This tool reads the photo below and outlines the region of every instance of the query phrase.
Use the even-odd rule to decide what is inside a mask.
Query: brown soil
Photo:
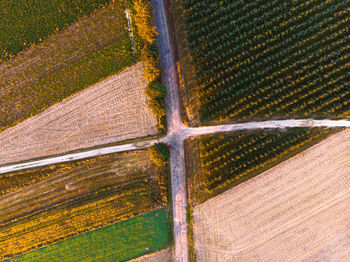
[[[199,261],[345,261],[350,254],[350,200],[350,132],[347,130],[335,135],[259,176],[228,191],[194,208],[194,229],[196,254]]]
[[[0,165],[68,152],[73,150],[111,143],[139,137],[157,134],[157,122],[147,104],[147,98],[143,92],[148,82],[142,77],[143,71],[143,64],[139,63],[120,73],[108,78],[65,100],[49,108],[42,113],[28,119],[19,124],[0,133]]]

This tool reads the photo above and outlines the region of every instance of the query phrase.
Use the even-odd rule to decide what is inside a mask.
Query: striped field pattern
[[[191,50],[192,62],[196,70],[195,80],[189,88],[198,88],[200,100],[199,110],[201,121],[223,121],[230,120],[245,121],[249,119],[297,117],[333,117],[348,116],[350,111],[350,37],[349,32],[350,6],[349,1],[336,0],[282,1],[275,0],[237,1],[186,0],[183,5],[186,15],[185,19],[188,43]]]

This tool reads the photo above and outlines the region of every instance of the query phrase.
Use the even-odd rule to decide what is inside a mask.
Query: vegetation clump
[[[151,82],[156,80],[160,78],[160,73],[161,73],[160,69],[159,58],[157,55],[150,51],[148,47],[144,47],[141,51],[141,60],[145,62],[144,72],[144,76],[147,81]]]
[[[155,42],[155,38],[157,34],[156,29],[153,22],[152,9],[150,2],[145,0],[135,0],[132,5],[128,2],[130,7],[132,7],[131,13],[135,28],[134,28],[142,42],[141,47],[137,52],[140,52],[141,61],[145,62],[144,72],[143,76],[149,83],[145,91],[149,99],[149,105],[158,122],[158,128],[162,134],[166,132],[166,108],[164,99],[167,93],[166,87],[159,81],[161,77],[161,71],[157,46]]]
[[[152,14],[152,9],[149,1],[140,0],[136,0],[134,3],[134,7],[135,13],[134,17],[136,26],[137,26],[140,37],[149,44],[152,44],[155,40],[156,34],[157,36],[156,28],[153,23]]]
[[[147,96],[150,98],[154,99],[159,98],[159,99],[162,98],[162,99],[166,97],[167,93],[167,89],[165,85],[160,82],[156,81],[154,82],[152,82],[147,86],[145,91]]]
[[[163,166],[168,163],[169,163],[170,157],[170,153],[169,149],[165,143],[157,143],[150,147],[149,149],[150,157],[153,162],[158,166]]]

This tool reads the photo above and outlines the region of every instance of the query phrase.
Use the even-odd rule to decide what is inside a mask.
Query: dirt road
[[[344,120],[325,120],[303,119],[295,120],[293,119],[288,120],[277,120],[257,122],[253,122],[234,124],[221,125],[211,126],[204,126],[196,128],[190,128],[182,127],[181,138],[184,139],[191,136],[207,135],[208,134],[224,132],[230,132],[239,130],[260,129],[266,128],[267,129],[271,128],[272,129],[278,128],[299,127],[350,127],[350,121]]]
[[[186,218],[187,197],[184,170],[184,154],[183,141],[180,136],[182,125],[179,107],[179,99],[176,75],[176,69],[173,58],[173,51],[171,50],[167,22],[163,2],[162,0],[152,0],[151,2],[155,11],[154,18],[158,33],[157,39],[162,69],[163,69],[163,83],[168,87],[168,94],[166,98],[168,127],[168,139],[172,146],[170,163],[171,169],[171,175],[174,227],[175,249],[175,259],[179,262],[184,262],[188,261],[187,227]]]
[[[0,174],[21,170],[22,169],[26,169],[43,166],[65,162],[77,160],[103,155],[125,151],[128,151],[142,148],[146,148],[151,146],[155,143],[160,142],[166,142],[167,138],[165,137],[160,139],[146,140],[138,142],[108,147],[96,149],[75,153],[68,154],[39,160],[10,165],[0,167]]]

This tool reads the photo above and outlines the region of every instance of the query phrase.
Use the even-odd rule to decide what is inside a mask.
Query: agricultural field
[[[89,16],[85,16],[65,29],[49,36],[48,38],[38,44],[32,45],[27,49],[2,63],[0,67],[0,131],[13,126],[26,119],[43,111],[52,105],[82,90],[87,87],[136,63],[137,59],[133,52],[127,26],[127,20],[124,12],[125,6],[124,1],[116,0],[95,11]],[[57,3],[61,2],[63,7],[65,1],[49,1]],[[85,3],[96,2],[91,0]],[[78,1],[69,1],[73,4]],[[43,3],[48,1],[38,1]]]
[[[350,175],[350,134],[349,129],[334,135],[294,157],[250,180],[237,186],[202,204],[193,208],[195,250],[198,261],[294,261],[347,261],[350,255],[350,243],[349,239],[350,229],[349,219],[350,215]]]
[[[148,82],[142,77],[144,64],[140,62],[123,71],[104,80],[99,82],[75,95],[68,98],[63,101],[52,106],[43,112],[26,120],[11,128],[7,129],[0,133],[0,165],[53,155],[120,141],[158,134],[156,119],[147,105],[148,99],[144,92]]]
[[[2,174],[0,182],[1,193],[0,200],[0,259],[10,258],[57,242],[82,233],[150,212],[155,209],[167,208],[168,165],[161,168],[155,166],[150,160],[148,150],[143,150],[133,151],[108,155],[72,162],[64,163],[33,169],[25,170],[15,173]]]
[[[0,6],[0,62],[8,58],[13,56],[32,45],[40,42],[52,34],[65,28],[75,22],[80,18],[88,15],[96,9],[110,2],[110,0],[86,0],[88,1],[70,0],[38,1],[30,0],[17,0],[15,1],[1,1]]]
[[[130,260],[130,262],[170,262],[174,261],[172,248],[171,250],[169,247],[153,253],[147,254],[141,257]]]
[[[16,257],[16,261],[68,261],[124,261],[159,249],[169,245],[169,231],[167,213],[164,209],[152,211],[148,214],[136,217],[77,236],[71,238],[41,249],[37,251],[28,253],[18,257]]]
[[[188,0],[182,1],[174,0],[177,7],[175,15],[181,18],[184,24],[178,26],[186,35],[186,39],[178,32],[180,50],[183,57],[184,70],[194,72],[192,76],[188,77],[188,72],[184,72],[187,98],[190,106],[196,104],[195,118],[202,123],[230,121],[235,122],[266,119],[301,118],[309,117],[318,118],[338,118],[350,116],[350,36],[349,32],[350,10],[348,1],[337,0],[281,1],[276,0],[262,1],[220,1],[202,0],[198,1]],[[184,46],[183,42],[187,42],[187,54]]]
[[[249,179],[276,165],[302,151],[311,145],[327,137],[339,129],[301,128],[292,128],[281,131],[275,130],[265,131],[263,130],[245,131],[223,134],[216,134],[194,138],[186,141],[186,162],[189,191],[189,202],[193,204],[202,203],[208,199]]]

